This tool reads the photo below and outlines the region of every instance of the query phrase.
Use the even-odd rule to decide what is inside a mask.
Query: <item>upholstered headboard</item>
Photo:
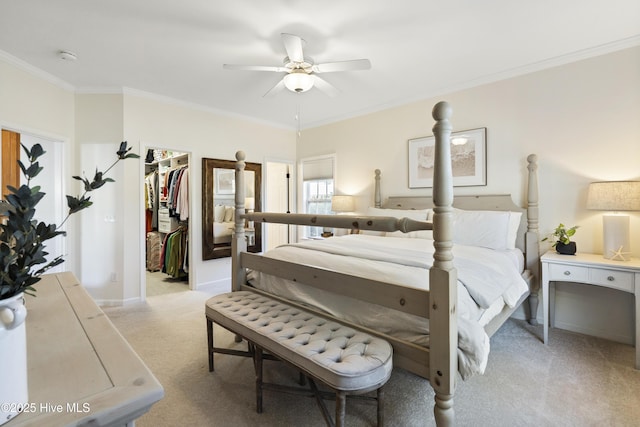
[[[527,210],[516,205],[513,201],[510,195],[479,195],[475,196],[454,196],[453,207],[466,210],[480,210],[503,211],[521,212],[522,214],[516,240],[516,246],[525,253],[525,235],[528,225]],[[434,205],[431,197],[403,196],[390,196],[381,206],[382,208],[395,209],[431,209]]]
[[[538,204],[537,155],[531,153],[527,158],[527,207],[523,208],[515,204],[510,195],[498,195],[454,196],[453,206],[460,209],[469,210],[489,210],[522,212],[521,220],[516,239],[516,245],[525,255],[525,262],[527,269],[537,276],[539,267],[539,244],[538,223],[539,215]],[[376,207],[381,207],[399,209],[429,209],[433,207],[433,201],[431,197],[415,197],[407,196],[389,197],[384,204],[382,203],[381,188],[380,182],[381,178],[381,170],[375,169],[374,202]]]

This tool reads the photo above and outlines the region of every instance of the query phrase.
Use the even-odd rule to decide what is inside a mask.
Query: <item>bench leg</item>
[[[263,351],[261,347],[255,346],[254,353],[254,366],[256,374],[256,409],[257,413],[263,413],[263,402],[262,393],[263,389],[262,385],[263,381]]]
[[[384,386],[381,386],[383,387],[378,388],[376,394],[377,392],[377,423],[378,427],[380,427],[384,426]]]
[[[335,427],[335,424],[330,414],[321,394],[314,381],[311,377],[307,377],[310,389],[311,389],[315,397],[326,423],[328,427]]]
[[[343,427],[345,420],[346,398],[346,393],[343,391],[336,391],[336,418],[335,423],[336,427]]]
[[[209,372],[214,372],[214,354],[213,350],[214,346],[213,335],[213,323],[211,319],[207,318],[207,327],[208,349]]]

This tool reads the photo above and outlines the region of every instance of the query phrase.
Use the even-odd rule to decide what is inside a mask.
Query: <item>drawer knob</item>
[[[571,272],[569,271],[565,271],[564,274],[566,276],[570,276],[571,274]]]
[[[608,276],[607,279],[608,281],[613,282],[615,280],[614,276]]]

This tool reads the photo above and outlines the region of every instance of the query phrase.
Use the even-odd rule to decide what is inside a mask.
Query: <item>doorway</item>
[[[296,212],[295,206],[296,196],[296,184],[295,163],[291,161],[281,160],[271,160],[267,159],[265,162],[264,180],[265,186],[263,193],[264,197],[264,211],[269,212],[289,213]],[[264,226],[264,246],[265,251],[287,243],[291,243],[296,241],[296,226],[282,224],[266,223]]]
[[[142,185],[144,189],[144,231],[145,253],[143,269],[144,273],[142,289],[143,298],[185,291],[192,289],[190,269],[191,245],[191,232],[189,219],[190,207],[190,185],[189,174],[190,154],[179,150],[149,147],[145,151],[145,169]]]
[[[46,194],[38,203],[35,220],[49,224],[61,225],[66,212],[65,197],[64,193],[65,145],[62,141],[44,137],[30,133],[16,130],[2,129],[2,195],[7,194],[6,186],[10,185],[16,188],[27,182],[20,171],[17,161],[19,158],[26,167],[30,164],[21,144],[29,148],[40,143],[45,153],[38,161],[43,170],[29,182],[31,187],[40,186],[40,191]],[[46,242],[46,250],[49,254],[44,257],[48,262],[59,256],[67,253],[64,237],[58,236]],[[66,262],[50,269],[46,272],[55,273],[73,269],[69,264],[70,260],[66,260]],[[66,223],[59,228],[66,231]]]

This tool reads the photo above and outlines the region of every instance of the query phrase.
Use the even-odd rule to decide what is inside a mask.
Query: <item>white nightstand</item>
[[[640,259],[633,258],[629,261],[614,261],[605,259],[599,254],[578,253],[574,255],[562,255],[550,250],[541,257],[542,273],[543,331],[543,338],[545,345],[548,341],[548,334],[549,320],[553,327],[554,311],[554,302],[549,293],[549,283],[558,281],[565,282],[574,282],[601,286],[631,293],[635,295],[635,335],[636,351],[635,368],[640,370]]]

